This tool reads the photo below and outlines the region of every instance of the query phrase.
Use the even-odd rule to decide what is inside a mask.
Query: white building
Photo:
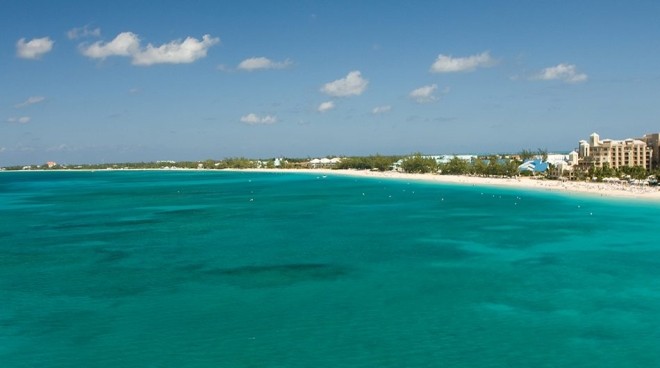
[[[316,158],[309,161],[309,164],[314,168],[331,167],[341,162],[341,158],[337,157],[335,157],[331,159],[327,158],[322,158],[320,159]]]

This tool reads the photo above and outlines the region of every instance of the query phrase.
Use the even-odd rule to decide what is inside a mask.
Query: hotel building
[[[583,140],[579,141],[578,158],[580,165],[587,167],[593,166],[601,168],[606,164],[613,168],[641,166],[649,170],[655,167],[653,164],[654,153],[657,149],[658,139],[659,134],[646,134],[644,138],[619,140],[605,139],[601,141],[598,133],[592,133],[588,141]]]
[[[651,134],[646,134],[638,140],[644,141],[651,150],[652,148],[651,161],[651,168],[656,169],[660,166],[660,133],[653,133]]]

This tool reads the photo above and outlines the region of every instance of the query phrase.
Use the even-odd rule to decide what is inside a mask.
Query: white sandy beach
[[[296,172],[323,175],[341,175],[390,179],[409,180],[476,186],[493,186],[528,189],[552,192],[558,192],[570,194],[582,194],[603,197],[637,199],[660,201],[660,186],[653,187],[616,183],[605,183],[550,180],[537,179],[525,177],[515,178],[494,178],[467,176],[427,174],[413,174],[390,171],[382,172],[363,170],[300,169],[249,169],[243,171],[266,172]]]

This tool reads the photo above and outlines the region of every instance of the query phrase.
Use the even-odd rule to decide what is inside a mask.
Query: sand
[[[645,186],[620,183],[603,183],[579,181],[571,181],[549,180],[528,177],[510,178],[496,178],[454,175],[420,174],[410,174],[391,171],[385,172],[380,172],[364,170],[341,170],[319,169],[253,169],[248,171],[263,172],[294,172],[309,173],[321,175],[346,175],[350,176],[432,182],[476,186],[493,186],[528,189],[571,194],[581,194],[602,197],[607,197],[623,199],[640,199],[656,201],[660,201],[660,186]]]

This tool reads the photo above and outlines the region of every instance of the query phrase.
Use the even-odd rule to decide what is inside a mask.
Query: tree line
[[[524,161],[536,158],[547,159],[547,150],[539,149],[535,151],[525,149],[517,154],[505,155],[474,156],[469,159],[453,155],[449,160],[439,160],[435,157],[416,153],[407,156],[395,155],[377,155],[343,157],[339,163],[325,166],[326,168],[383,171],[397,170],[408,173],[433,173],[443,175],[466,175],[496,177],[511,177],[519,175],[534,175],[527,172],[519,172],[518,168]],[[49,169],[83,169],[92,170],[115,169],[159,169],[172,168],[195,169],[232,169],[277,168],[285,169],[312,168],[309,158],[285,158],[256,160],[243,157],[231,157],[220,160],[188,161],[178,161],[134,162],[105,164],[57,165]],[[623,167],[616,169],[604,164],[602,168],[588,165],[575,167],[573,171],[561,173],[552,164],[547,172],[541,175],[550,178],[556,178],[563,175],[575,180],[592,180],[601,181],[605,178],[638,179],[643,180],[652,175],[660,179],[660,167],[648,172],[644,167]],[[29,166],[29,168],[48,170],[47,165]],[[9,170],[22,170],[24,166],[13,166],[3,168]]]
[[[408,173],[433,173],[455,175],[503,176],[514,176],[518,174],[518,167],[522,162],[516,159],[495,155],[474,158],[470,160],[455,156],[446,162],[439,162],[434,156],[427,156],[420,153],[416,153],[409,156],[384,156],[378,155],[362,157],[351,157],[345,158],[334,168],[339,169],[349,169],[383,171],[387,171],[395,169]]]

